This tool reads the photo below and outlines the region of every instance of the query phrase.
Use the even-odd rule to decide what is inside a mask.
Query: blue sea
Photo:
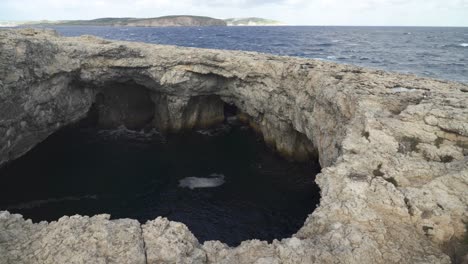
[[[70,26],[54,28],[66,36],[76,36],[87,34],[109,39],[154,43],[203,48],[252,51],[281,55],[319,59],[405,73],[412,73],[422,76],[468,83],[468,28],[414,27],[336,27],[314,26],[250,27],[174,27],[152,28],[128,27],[101,27]]]

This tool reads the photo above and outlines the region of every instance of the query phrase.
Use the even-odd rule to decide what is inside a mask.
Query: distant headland
[[[252,17],[250,18],[241,18],[219,19],[201,16],[178,15],[176,16],[166,16],[151,18],[132,18],[128,17],[118,18],[100,18],[89,20],[63,20],[55,21],[49,20],[16,22],[10,21],[0,21],[0,27],[29,26],[118,26],[141,27],[166,27],[189,26],[194,26],[198,27],[205,26],[257,26],[280,25],[285,24],[278,21],[261,18]]]

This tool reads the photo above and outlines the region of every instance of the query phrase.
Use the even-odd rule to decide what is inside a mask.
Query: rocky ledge
[[[93,113],[101,126],[125,125],[134,128],[155,126],[162,130],[177,130],[210,125],[223,119],[223,104],[235,104],[243,118],[264,135],[265,141],[284,155],[293,159],[306,159],[317,154],[323,169],[317,177],[322,196],[320,204],[293,237],[270,243],[255,240],[247,241],[234,248],[215,240],[200,244],[184,225],[161,218],[142,224],[130,219],[110,220],[108,215],[62,217],[59,221],[35,223],[8,212],[0,212],[0,263],[445,263],[467,261],[466,223],[468,218],[468,85],[319,61],[242,52],[197,49],[105,40],[89,36],[74,38],[61,37],[52,31],[24,29],[0,31],[0,163],[4,164],[22,155],[59,128],[73,123]]]

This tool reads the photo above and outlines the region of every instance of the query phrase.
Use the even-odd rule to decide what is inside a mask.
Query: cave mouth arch
[[[24,156],[2,168],[0,172],[10,188],[0,195],[0,208],[15,213],[20,213],[36,222],[44,220],[53,221],[64,215],[91,215],[109,213],[113,219],[132,218],[144,222],[160,216],[186,224],[199,241],[219,240],[231,246],[238,246],[244,240],[257,239],[270,241],[290,237],[298,230],[319,202],[319,189],[314,180],[320,169],[317,159],[311,159],[306,162],[293,162],[282,157],[272,147],[267,145],[259,132],[233,103],[226,103],[217,95],[207,95],[190,97],[180,104],[179,114],[169,113],[174,106],[168,104],[172,99],[164,94],[155,92],[132,82],[120,83],[109,83],[95,90],[95,99],[87,117],[54,133]]]

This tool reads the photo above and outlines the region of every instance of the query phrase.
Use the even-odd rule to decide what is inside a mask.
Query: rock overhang
[[[71,38],[60,37],[53,31],[25,29],[0,31],[0,71],[2,110],[0,114],[0,159],[2,164],[23,154],[59,128],[83,118],[95,101],[97,89],[111,83],[133,83],[147,90],[157,104],[155,114],[164,112],[155,122],[178,130],[195,120],[216,119],[219,115],[207,115],[199,106],[207,103],[190,103],[191,98],[213,96],[237,106],[268,142],[285,155],[317,152],[323,169],[317,179],[322,195],[321,203],[293,238],[273,242],[247,241],[234,249],[215,241],[200,245],[187,228],[180,224],[158,219],[143,225],[98,216],[65,218],[49,224],[35,224],[4,212],[0,218],[2,246],[0,250],[7,260],[19,259],[25,262],[34,257],[44,262],[55,260],[53,254],[36,253],[37,248],[48,242],[59,224],[72,228],[79,225],[90,230],[81,234],[69,232],[64,235],[94,244],[109,243],[107,251],[98,248],[93,254],[83,251],[73,253],[72,245],[61,245],[47,250],[63,255],[91,261],[112,256],[110,262],[129,262],[233,263],[275,262],[282,263],[330,263],[336,261],[362,263],[449,263],[446,245],[461,240],[466,232],[464,224],[468,219],[468,161],[467,154],[468,134],[467,85],[320,61],[244,52],[209,50],[105,40],[90,36]],[[95,232],[117,228],[122,236],[89,241]],[[135,226],[130,240],[122,238],[127,225]],[[122,250],[129,244],[135,249],[123,256]],[[114,239],[123,239],[125,245],[113,245]],[[36,237],[36,244],[30,245],[30,236]],[[185,110],[196,115],[184,115]]]

